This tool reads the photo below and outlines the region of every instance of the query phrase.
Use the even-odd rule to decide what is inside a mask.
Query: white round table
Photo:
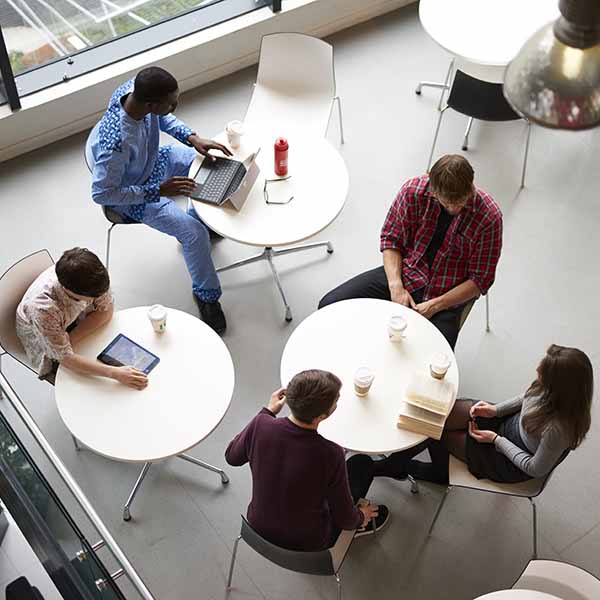
[[[543,592],[533,590],[515,589],[511,589],[507,590],[504,590],[493,592],[477,598],[474,600],[562,600],[559,597]]]
[[[145,463],[143,471],[125,507],[124,518],[129,521],[129,506],[151,463],[175,456],[188,460],[220,474],[224,484],[229,480],[223,471],[183,453],[205,439],[220,423],[229,407],[234,387],[234,368],[229,351],[219,336],[198,318],[178,310],[168,308],[167,329],[163,334],[154,332],[147,316],[147,306],[117,311],[108,324],[81,341],[75,349],[79,353],[93,360],[120,332],[159,357],[161,362],[150,372],[148,387],[140,391],[106,378],[80,375],[67,369],[59,368],[56,379],[55,393],[58,410],[66,426],[75,438],[95,452],[113,460]]]
[[[330,242],[319,242],[284,248],[279,247],[298,243],[317,234],[327,227],[340,213],[347,197],[349,186],[349,176],[344,160],[336,149],[323,137],[304,138],[293,133],[289,137],[289,181],[269,183],[267,189],[270,200],[283,201],[293,196],[293,200],[286,204],[266,204],[264,193],[265,179],[275,179],[274,166],[274,137],[264,138],[256,131],[249,130],[242,138],[242,144],[234,151],[234,158],[241,161],[260,148],[257,162],[261,171],[240,212],[228,203],[220,207],[192,200],[196,213],[209,227],[224,237],[246,245],[264,248],[262,253],[216,269],[220,272],[259,261],[268,260],[285,307],[285,317],[288,322],[292,319],[291,309],[284,294],[273,260],[275,256],[297,252],[325,246],[330,254],[334,251]],[[204,158],[200,155],[192,164],[189,175],[193,178],[197,173]],[[226,134],[222,133],[215,138],[221,142],[227,144]]]
[[[302,370],[316,368],[331,371],[342,380],[343,385],[336,411],[319,426],[319,433],[348,450],[374,455],[390,453],[406,449],[424,441],[427,437],[397,427],[397,422],[406,387],[413,373],[419,370],[428,371],[430,356],[440,350],[452,357],[452,364],[445,378],[454,385],[454,398],[458,388],[459,374],[454,355],[447,341],[433,324],[413,310],[392,302],[370,299],[352,299],[332,304],[317,311],[304,320],[291,335],[283,352],[280,369],[282,385],[286,386],[292,377]],[[354,395],[353,376],[359,366],[369,366],[376,375],[368,396],[362,398]],[[404,315],[408,322],[406,339],[398,343],[390,342],[387,329],[389,318],[398,314]]]
[[[506,66],[514,57],[526,41],[539,29],[559,16],[558,0],[421,0],[419,6],[419,14],[422,25],[431,38],[451,54],[470,62],[491,66]]]

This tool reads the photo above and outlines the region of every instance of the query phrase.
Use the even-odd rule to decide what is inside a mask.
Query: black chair
[[[512,109],[504,97],[502,84],[483,81],[469,75],[457,68],[447,101],[440,113],[430,154],[427,169],[431,167],[434,152],[444,112],[449,108],[469,117],[467,128],[462,147],[464,151],[468,151],[468,140],[472,124],[474,119],[485,121],[507,121],[518,120],[522,118]],[[526,119],[527,127],[527,137],[521,179],[521,188],[524,187],[531,131],[531,124]]]
[[[242,515],[241,533],[235,541],[226,590],[230,590],[238,546],[242,538],[249,546],[262,556],[273,563],[292,571],[305,574],[335,577],[337,585],[337,599],[341,600],[342,596],[341,578],[339,572],[355,535],[355,531],[342,531],[333,547],[322,551],[295,551],[282,548],[271,543],[258,534],[250,525]]]
[[[110,247],[112,230],[116,225],[131,224],[138,224],[138,222],[117,212],[106,206],[101,206],[105,218],[111,223],[107,231],[107,235],[105,259],[105,265],[107,269],[109,269]],[[91,174],[92,171],[91,164],[92,162],[91,151],[89,143],[93,130],[91,131],[86,141],[84,149],[84,158],[86,166]]]
[[[44,600],[44,598],[37,588],[30,585],[28,581],[25,577],[20,577],[7,585],[5,589],[5,596],[6,600]]]

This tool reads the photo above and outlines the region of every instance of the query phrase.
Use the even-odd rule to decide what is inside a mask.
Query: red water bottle
[[[287,175],[288,171],[288,150],[289,146],[287,140],[281,137],[276,139],[274,147],[275,165],[274,169],[276,175],[282,177]]]

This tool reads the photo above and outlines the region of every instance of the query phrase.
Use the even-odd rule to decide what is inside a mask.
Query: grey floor
[[[344,101],[347,143],[340,149],[351,174],[350,192],[344,212],[319,239],[331,239],[337,251],[331,257],[320,250],[277,260],[296,318],[288,325],[266,263],[223,274],[224,304],[230,326],[224,339],[236,365],[236,387],[230,410],[217,432],[192,451],[195,456],[224,465],[223,449],[278,386],[279,358],[289,335],[329,288],[356,272],[380,264],[377,235],[387,209],[399,187],[408,178],[424,171],[437,116],[437,98],[431,89],[418,98],[413,90],[417,80],[443,78],[450,58],[422,31],[414,5],[334,36],[339,91]],[[485,334],[483,302],[477,302],[457,345],[462,395],[498,401],[523,390],[533,378],[537,363],[551,342],[580,347],[597,363],[600,357],[598,320],[594,316],[600,284],[600,272],[594,264],[598,251],[600,172],[596,165],[600,142],[598,131],[576,134],[534,129],[526,189],[517,195],[525,136],[524,124],[475,124],[468,155],[475,167],[477,183],[498,199],[505,217],[504,250],[491,296],[492,331]],[[121,521],[120,507],[139,471],[135,466],[110,462],[89,452],[75,453],[54,404],[52,388],[38,382],[21,367],[10,364],[5,371],[68,466],[158,599],[221,599],[234,538],[251,492],[248,468],[228,469],[232,484],[223,489],[218,478],[179,460],[154,466],[134,506],[131,523]],[[424,484],[420,495],[411,495],[407,486],[388,480],[375,482],[370,497],[391,507],[392,520],[380,536],[356,540],[343,570],[346,599],[446,598],[467,600],[495,589],[509,588],[528,562],[531,550],[530,514],[528,502],[453,491],[433,537],[426,539],[427,529],[443,490]],[[83,134],[0,166],[0,271],[30,251],[47,246],[56,258],[65,249],[79,244],[103,253],[106,222],[89,198],[89,179],[82,158]],[[561,467],[540,500],[540,556],[573,562],[600,575],[597,558],[600,541],[600,481],[597,470],[599,420],[595,420],[587,440]],[[119,307],[159,303],[195,313],[187,277],[178,243],[146,228],[135,226],[115,230],[111,276]],[[242,546],[232,598],[323,599],[335,596],[332,580],[292,574],[271,565]],[[227,120],[243,117],[256,70],[249,69],[183,96],[179,115],[206,135],[219,131]],[[438,153],[459,152],[466,118],[448,112],[441,131]],[[250,255],[252,250],[225,240],[214,247],[216,264]],[[329,139],[338,143],[337,123],[332,122]]]

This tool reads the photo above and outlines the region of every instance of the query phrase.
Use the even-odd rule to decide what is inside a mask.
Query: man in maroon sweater
[[[269,403],[228,446],[225,456],[230,465],[241,466],[249,462],[253,481],[253,492],[247,515],[251,526],[264,538],[281,547],[294,550],[312,551],[321,550],[332,546],[341,530],[359,529],[357,535],[365,535],[381,528],[389,517],[388,507],[372,505],[356,506],[356,502],[365,495],[372,480],[371,459],[362,463],[362,456],[353,457],[349,466],[350,482],[343,448],[319,435],[317,430],[319,423],[330,416],[336,408],[342,381],[327,371],[311,370],[299,373],[290,382],[287,388],[278,390],[272,395]],[[292,413],[286,418],[276,418],[286,401]]]

